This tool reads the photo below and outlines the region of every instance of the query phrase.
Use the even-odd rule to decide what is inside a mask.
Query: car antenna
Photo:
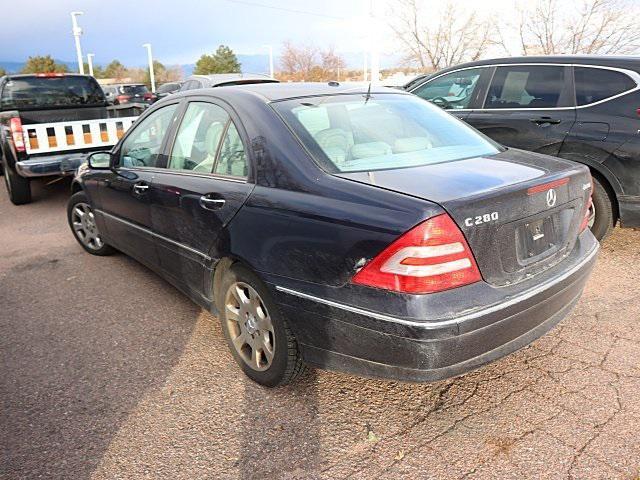
[[[367,92],[365,96],[365,105],[371,97],[371,88],[372,82],[369,82],[369,84]]]

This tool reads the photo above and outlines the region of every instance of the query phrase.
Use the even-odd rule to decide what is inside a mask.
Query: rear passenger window
[[[498,67],[490,86],[484,108],[495,109],[524,108],[551,108],[565,106],[569,106],[565,80],[566,67],[557,66],[523,66]]]
[[[223,108],[213,104],[201,102],[191,102],[188,107],[180,126],[171,154],[167,168],[174,170],[188,170],[203,173],[212,173],[221,139],[230,117]]]
[[[214,104],[202,102],[191,102],[188,107],[178,131],[167,168],[174,170],[186,170],[201,173],[212,173],[242,177],[246,177],[248,172],[248,164],[244,146],[236,128],[227,112],[222,108]]]
[[[599,68],[575,67],[574,70],[576,89],[576,101],[578,106],[586,105],[600,101],[630,90],[637,86],[635,82],[628,76],[621,72]]]
[[[226,132],[224,140],[221,146],[218,161],[216,164],[214,172],[218,174],[245,177],[248,175],[248,166],[247,159],[243,144],[238,132],[233,122],[230,122]]]

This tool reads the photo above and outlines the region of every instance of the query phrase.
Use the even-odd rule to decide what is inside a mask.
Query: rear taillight
[[[56,73],[51,72],[47,73],[40,73],[36,74],[36,77],[43,78],[47,78],[62,77],[65,75],[62,73]]]
[[[143,95],[144,100],[152,100],[156,98],[156,95],[152,93],[148,92]]]
[[[592,196],[593,194],[593,178],[591,178],[591,184],[588,201],[585,203],[586,207],[584,211],[582,220],[579,232],[582,233],[588,226],[590,220],[591,208],[593,204]]]
[[[119,103],[128,103],[130,98],[129,96],[125,95],[120,95],[115,98],[117,99]]]
[[[20,118],[16,117],[10,118],[10,129],[15,149],[19,152],[25,152],[26,150],[22,125]]]
[[[481,276],[474,258],[460,229],[446,213],[432,218],[418,225],[401,236],[362,268],[352,279],[353,283],[378,288],[413,294],[433,293],[473,283],[481,280]]]

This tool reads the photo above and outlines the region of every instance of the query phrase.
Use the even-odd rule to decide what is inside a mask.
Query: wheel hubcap
[[[79,203],[74,206],[72,213],[72,225],[75,233],[80,242],[88,248],[94,250],[99,250],[104,244],[101,238],[99,231],[95,222],[95,216],[90,206],[85,203]]]
[[[225,319],[234,349],[248,366],[254,370],[259,371],[267,370],[271,365],[274,357],[275,347],[275,335],[270,316],[261,298],[255,289],[243,282],[236,282],[230,286],[225,296]]]

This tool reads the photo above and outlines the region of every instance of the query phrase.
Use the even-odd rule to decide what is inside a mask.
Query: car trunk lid
[[[342,177],[436,202],[441,205],[454,220],[466,237],[485,281],[498,286],[513,284],[531,277],[557,264],[573,249],[590,193],[590,176],[585,166],[550,157],[511,149],[491,157],[480,157],[419,167],[368,172],[340,173]]]

